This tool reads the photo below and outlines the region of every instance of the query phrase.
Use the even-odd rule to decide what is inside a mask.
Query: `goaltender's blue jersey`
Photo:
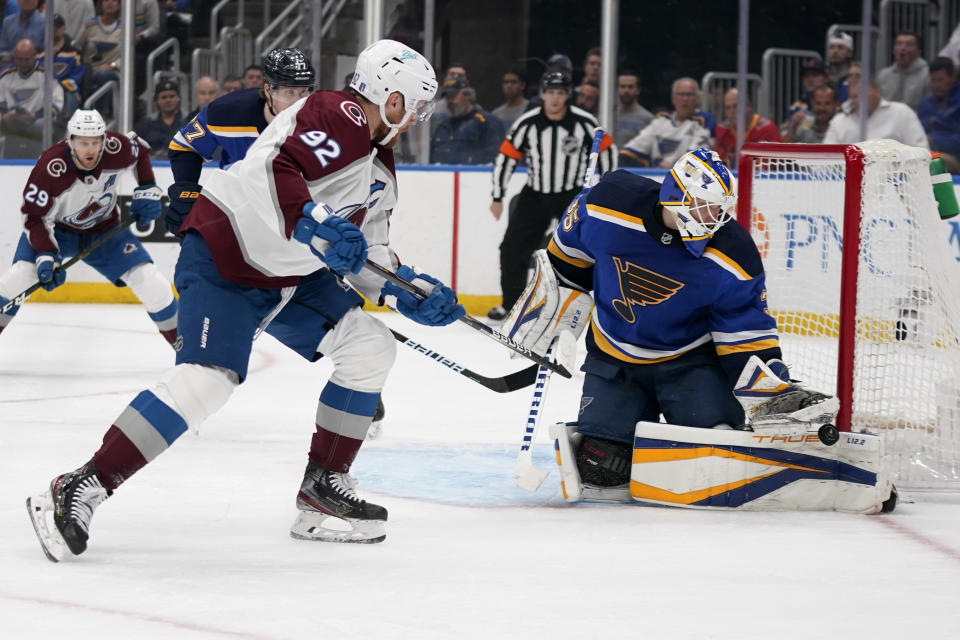
[[[228,93],[205,106],[193,119],[177,132],[169,145],[169,158],[177,180],[198,182],[202,162],[213,160],[217,149],[221,149],[219,168],[225,168],[244,157],[247,151],[267,126],[263,111],[265,99],[260,96],[258,89],[246,89]],[[196,155],[203,160],[197,161]]]
[[[765,283],[761,258],[749,234],[737,222],[729,222],[717,231],[699,259],[686,250],[678,232],[664,226],[659,201],[659,182],[621,170],[606,174],[594,188],[571,203],[548,247],[551,262],[561,278],[592,291],[595,304],[587,348],[619,361],[641,365],[673,359],[712,343],[728,376],[735,382],[751,354],[766,360],[781,357],[775,319],[767,313]]]

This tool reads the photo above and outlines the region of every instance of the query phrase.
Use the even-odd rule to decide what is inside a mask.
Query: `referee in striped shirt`
[[[503,197],[514,169],[525,157],[528,171],[526,184],[518,196],[515,209],[509,213],[508,225],[500,249],[501,284],[504,303],[490,310],[487,317],[500,321],[516,302],[525,288],[528,264],[534,251],[541,246],[552,220],[559,218],[582,187],[594,130],[598,125],[596,118],[586,111],[568,104],[572,91],[572,79],[563,72],[553,71],[545,73],[540,84],[541,106],[529,110],[517,119],[501,145],[494,167],[491,212],[498,221],[503,213]],[[600,148],[599,167],[601,173],[616,168],[617,150],[610,135],[605,135]]]

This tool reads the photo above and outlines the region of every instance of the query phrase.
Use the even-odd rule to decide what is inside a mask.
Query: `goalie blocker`
[[[767,511],[828,510],[867,514],[894,510],[897,493],[883,464],[882,437],[866,433],[840,433],[839,441],[825,435],[833,433],[808,423],[767,421],[762,430],[750,431],[693,428],[659,423],[639,422],[636,427],[628,494],[635,500],[657,504],[693,508],[733,509]],[[623,501],[624,487],[600,487],[581,483],[581,475],[574,457],[576,442],[571,440],[572,429],[561,423],[551,427],[561,478],[563,494],[567,501],[590,500]]]

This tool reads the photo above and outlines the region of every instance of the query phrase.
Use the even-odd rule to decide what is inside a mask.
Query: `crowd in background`
[[[165,89],[145,97],[147,56],[164,40],[174,36],[184,48],[189,47],[191,35],[207,27],[199,23],[208,18],[213,0],[134,0],[135,14],[131,20],[122,17],[120,0],[58,0],[55,4],[53,48],[55,82],[51,84],[54,139],[61,137],[69,117],[93,96],[99,96],[87,106],[98,109],[108,121],[114,116],[114,93],[118,93],[122,60],[122,35],[127,24],[132,24],[135,32],[135,107],[137,128],[151,133],[160,129],[161,123],[174,132],[173,121],[184,122],[179,87],[173,89],[165,82]],[[42,149],[42,134],[44,121],[45,33],[45,0],[0,0],[0,15],[4,16],[0,30],[0,128],[4,157],[37,157]],[[198,95],[209,101],[221,90],[216,78],[197,79]],[[145,118],[152,98],[160,115],[155,120]],[[159,158],[161,146],[165,157],[165,141],[153,136],[159,147],[153,148]],[[236,86],[236,79],[222,78],[223,86]],[[114,89],[98,90],[112,82]],[[211,97],[211,82],[217,85]]]
[[[950,170],[960,172],[960,90],[957,83],[960,26],[936,58],[928,63],[921,55],[923,43],[915,33],[897,33],[890,55],[891,62],[869,79],[867,138],[887,137],[942,153]],[[601,123],[612,132],[623,166],[669,167],[682,153],[700,146],[714,146],[728,165],[735,167],[737,90],[731,88],[723,97],[723,120],[718,123],[712,113],[703,109],[699,83],[692,77],[678,77],[672,82],[669,105],[651,103],[643,94],[637,70],[621,64],[616,75],[616,123]],[[160,80],[151,95],[146,95],[146,57],[166,38],[175,37],[187,49],[192,34],[205,30],[212,0],[136,0],[133,24],[135,30],[136,132],[150,144],[156,158],[165,157],[167,143],[205,104],[229,91],[263,85],[262,72],[253,65],[240,76],[193,78],[193,96],[183,96],[178,82]],[[484,100],[499,106],[488,110],[482,105],[463,63],[450,63],[443,72],[426,151],[414,135],[397,150],[399,162],[416,162],[425,157],[433,164],[487,164],[492,163],[504,138],[520,114],[539,105],[539,77],[530,77],[521,65],[502,72],[502,95]],[[801,96],[780,122],[775,114],[757,113],[748,101],[744,141],[849,143],[859,141],[859,64],[855,61],[854,40],[849,34],[838,33],[830,38],[824,63],[810,61],[801,72]],[[54,68],[56,81],[51,88],[55,138],[61,137],[65,121],[106,83],[120,83],[121,37],[125,23],[118,0],[57,0],[54,21]],[[4,157],[35,157],[39,155],[45,114],[43,104],[45,2],[41,0],[0,0],[0,128]],[[560,71],[569,75],[573,84],[570,106],[597,115],[600,98],[601,51],[595,46],[576,68],[569,56],[557,52],[544,62],[542,72]],[[108,121],[113,117],[113,95],[107,90],[87,106],[96,107]]]
[[[921,57],[923,44],[917,33],[898,32],[890,54],[891,62],[868,80],[867,111],[867,139],[890,138],[941,153],[951,171],[960,172],[960,90],[957,80],[960,26],[936,58],[929,63]],[[678,77],[671,85],[670,105],[645,105],[637,71],[621,66],[616,74],[616,124],[602,123],[610,129],[618,147],[621,166],[670,167],[683,153],[701,146],[714,147],[729,167],[736,168],[736,121],[739,97],[736,87],[723,94],[723,120],[718,123],[712,113],[703,109],[699,83],[692,77]],[[860,65],[855,59],[854,38],[841,32],[830,37],[824,63],[811,60],[801,69],[801,96],[779,122],[774,114],[757,113],[749,100],[746,105],[745,142],[778,141],[801,143],[845,144],[861,141],[859,117]],[[538,105],[537,85],[519,67],[506,70],[502,78],[502,104],[488,111],[482,107],[470,85],[466,68],[461,64],[451,64],[443,75],[436,113],[431,122],[430,163],[485,164],[494,161],[499,141],[523,112]],[[570,74],[575,86],[570,104],[597,116],[600,89],[599,80],[603,62],[599,47],[588,51],[581,66],[575,69],[568,55],[555,54],[547,60],[544,73],[559,70]],[[401,160],[414,161],[412,149],[408,155]]]

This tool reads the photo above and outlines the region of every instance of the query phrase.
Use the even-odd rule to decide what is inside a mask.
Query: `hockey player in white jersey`
[[[107,129],[101,115],[95,110],[77,110],[67,124],[67,139],[52,146],[39,157],[24,188],[22,208],[24,231],[16,248],[12,267],[0,277],[0,307],[38,281],[49,292],[65,283],[67,275],[62,266],[63,259],[76,255],[114,229],[120,222],[117,192],[119,178],[124,172],[133,171],[137,184],[130,212],[140,225],[156,220],[162,214],[161,191],[156,185],[146,144],[132,133],[129,137]],[[177,335],[177,303],[168,280],[162,275],[141,243],[129,229],[125,229],[82,259],[116,286],[129,286],[141,302],[165,339],[173,345]],[[8,326],[20,307],[13,304],[6,313],[0,314],[0,333]]]
[[[244,158],[225,171],[214,172],[180,230],[185,234],[175,280],[181,298],[180,331],[182,342],[175,366],[153,387],[140,393],[110,426],[98,451],[80,469],[55,477],[47,491],[28,499],[28,510],[46,555],[53,561],[86,550],[92,511],[127,479],[169,447],[181,435],[219,409],[245,377],[253,339],[281,310],[294,309],[286,334],[273,335],[300,354],[304,336],[313,336],[317,314],[326,319],[326,332],[314,348],[334,363],[334,371],[319,395],[307,467],[296,498],[298,514],[290,532],[294,538],[343,542],[381,542],[385,537],[386,509],[359,499],[347,475],[373,417],[380,393],[395,356],[396,344],[387,327],[361,309],[360,291],[370,300],[384,302],[423,325],[449,325],[465,313],[454,292],[435,279],[401,264],[388,242],[388,218],[398,198],[392,148],[401,133],[429,117],[437,85],[432,67],[419,53],[399,43],[383,39],[360,53],[350,91],[317,91],[281,113],[263,132]],[[367,255],[431,292],[421,300],[362,268]],[[293,288],[304,280],[311,286]],[[323,277],[304,278],[320,271]]]

